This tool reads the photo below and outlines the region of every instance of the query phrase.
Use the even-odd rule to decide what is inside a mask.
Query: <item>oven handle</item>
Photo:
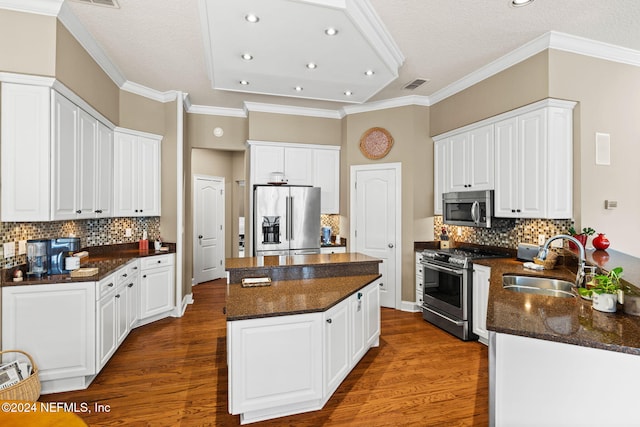
[[[452,269],[450,268],[434,264],[423,262],[422,261],[422,265],[426,267],[437,271],[441,271],[461,276],[463,275],[463,271],[461,270]]]
[[[422,308],[450,322],[455,324],[457,326],[462,326],[464,325],[464,321],[455,320],[448,317],[438,312],[431,309],[424,305],[423,304]]]

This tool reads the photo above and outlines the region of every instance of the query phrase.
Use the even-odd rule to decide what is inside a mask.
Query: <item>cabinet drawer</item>
[[[98,290],[96,293],[96,300],[102,299],[105,296],[112,292],[115,292],[117,285],[116,279],[117,278],[115,273],[104,278],[98,282]]]
[[[173,253],[168,255],[162,255],[142,258],[140,261],[142,271],[143,270],[164,266],[173,265]]]

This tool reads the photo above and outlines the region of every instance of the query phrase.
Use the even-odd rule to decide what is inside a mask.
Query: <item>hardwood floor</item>
[[[92,410],[95,404],[108,405],[110,411],[79,414],[91,426],[239,426],[239,417],[227,414],[226,326],[223,311],[226,284],[221,280],[194,286],[194,304],[188,307],[184,317],[166,319],[133,330],[126,340],[87,390],[41,396],[41,401],[87,403]],[[322,410],[253,424],[259,426],[485,426],[488,422],[488,364],[487,347],[476,342],[463,342],[422,320],[420,314],[383,309],[380,346],[369,351],[346,379]]]

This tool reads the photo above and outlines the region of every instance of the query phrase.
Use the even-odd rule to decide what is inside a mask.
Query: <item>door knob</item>
[[[390,243],[388,245],[389,248],[393,248],[394,246],[394,244]]]

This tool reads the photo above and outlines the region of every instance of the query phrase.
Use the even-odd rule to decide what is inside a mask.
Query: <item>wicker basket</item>
[[[6,351],[1,351],[0,356],[9,353],[20,353],[28,358],[33,368],[33,372],[28,378],[24,379],[18,383],[5,389],[0,390],[0,400],[6,400],[37,401],[40,396],[41,386],[39,379],[37,366],[32,358],[28,353],[18,350],[8,350]]]

